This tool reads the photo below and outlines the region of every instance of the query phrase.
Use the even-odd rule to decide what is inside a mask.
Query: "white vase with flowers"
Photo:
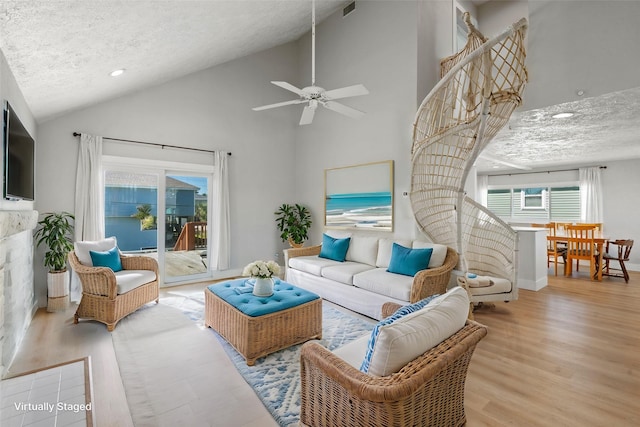
[[[274,260],[266,261],[259,260],[251,263],[244,267],[243,272],[243,276],[249,276],[256,279],[255,280],[253,291],[253,295],[262,297],[271,296],[273,293],[273,276],[280,274],[280,267]]]

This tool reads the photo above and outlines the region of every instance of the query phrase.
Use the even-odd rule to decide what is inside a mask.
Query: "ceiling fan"
[[[319,104],[328,109],[353,118],[361,118],[365,113],[337,102],[334,100],[351,97],[366,95],[370,92],[361,84],[354,85],[332,90],[326,90],[323,88],[315,85],[315,0],[312,0],[312,74],[311,85],[302,89],[283,81],[271,81],[271,83],[298,95],[299,99],[251,108],[255,111],[259,111],[289,105],[307,103],[303,111],[299,124],[304,125],[312,123],[315,112]]]

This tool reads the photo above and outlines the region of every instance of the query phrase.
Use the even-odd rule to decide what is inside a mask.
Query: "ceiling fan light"
[[[112,71],[109,75],[112,77],[117,77],[122,75],[125,71],[125,69],[119,69]]]

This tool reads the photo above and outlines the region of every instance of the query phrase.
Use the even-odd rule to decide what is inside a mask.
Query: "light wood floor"
[[[617,426],[640,426],[640,273],[633,273],[629,285],[621,279],[606,278],[600,283],[590,281],[585,273],[580,272],[569,278],[550,276],[549,285],[538,292],[522,290],[518,301],[479,308],[475,313],[476,320],[488,326],[489,334],[478,345],[469,369],[465,397],[468,426]],[[109,333],[101,323],[84,322],[82,326],[72,325],[73,309],[63,313],[48,313],[43,310],[38,311],[10,371],[14,374],[88,355],[92,356],[96,425],[126,427],[132,425]],[[233,418],[225,418],[225,425],[234,426]],[[218,419],[219,414],[212,414],[212,419]],[[220,384],[222,390],[230,384]],[[254,392],[247,385],[247,393]]]

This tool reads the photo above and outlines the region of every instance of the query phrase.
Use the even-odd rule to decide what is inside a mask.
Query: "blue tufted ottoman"
[[[205,290],[205,326],[213,328],[235,348],[246,359],[247,365],[252,366],[257,359],[278,350],[316,338],[320,339],[322,335],[322,300],[318,295],[296,287],[284,281],[279,281],[274,287],[274,294],[268,297],[257,297],[250,293],[243,293],[235,288],[244,289],[246,279],[237,279],[209,285]]]

